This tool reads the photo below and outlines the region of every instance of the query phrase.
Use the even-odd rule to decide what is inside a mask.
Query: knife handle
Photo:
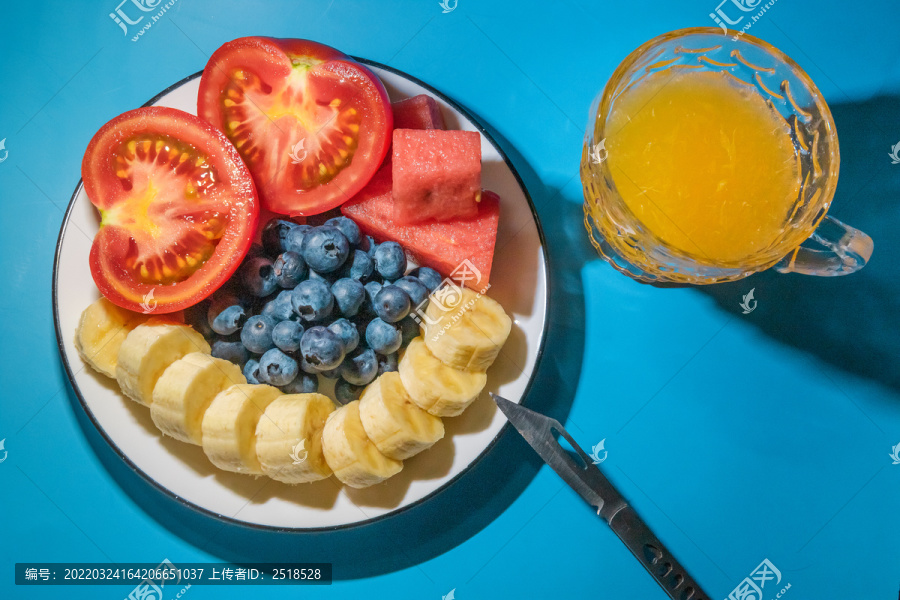
[[[627,505],[613,515],[609,522],[611,528],[672,599],[679,600],[708,600],[709,596],[700,587],[636,513],[632,507]]]

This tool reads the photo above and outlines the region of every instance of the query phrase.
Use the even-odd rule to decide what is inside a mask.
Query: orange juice
[[[787,122],[748,84],[742,83],[722,72],[681,70],[661,72],[649,76],[639,85],[627,89],[616,99],[606,124],[606,143],[608,166],[620,196],[636,218],[667,245],[687,253],[716,262],[739,261],[765,248],[778,238],[786,224],[799,193],[800,169]]]

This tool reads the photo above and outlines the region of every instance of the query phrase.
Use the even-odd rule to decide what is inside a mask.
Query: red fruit
[[[396,129],[393,133],[393,220],[399,224],[412,224],[432,220],[445,221],[460,218],[469,218],[477,215],[481,189],[481,142],[479,133],[466,131],[420,130]]]
[[[251,245],[258,222],[259,202],[250,172],[229,140],[210,124],[193,115],[168,107],[145,107],[126,112],[105,124],[92,138],[81,165],[85,191],[102,218],[90,252],[91,273],[100,292],[115,305],[140,313],[149,307],[158,314],[172,313],[199,303],[225,283],[237,269]]]
[[[488,284],[490,275],[499,219],[499,195],[489,191],[484,191],[475,216],[465,219],[409,225],[396,225],[392,218],[393,205],[391,192],[390,165],[386,163],[373,178],[369,185],[341,208],[343,214],[353,219],[363,231],[380,240],[392,240],[401,244],[419,265],[433,268],[447,277],[467,260],[482,274],[479,280],[465,282],[468,287],[480,291]]]
[[[204,70],[198,93],[198,115],[224,132],[237,149],[252,174],[264,207],[274,212],[296,216],[320,214],[341,204],[363,188],[381,164],[388,150],[393,119],[387,92],[378,78],[366,67],[333,48],[307,40],[246,37],[227,42],[213,54]]]
[[[396,102],[391,104],[394,118],[394,129],[445,129],[443,118],[439,107],[434,99],[430,96],[422,94]]]

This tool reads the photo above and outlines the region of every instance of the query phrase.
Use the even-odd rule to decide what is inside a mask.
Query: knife
[[[708,600],[708,596],[662,543],[613,485],[592,462],[591,458],[580,448],[558,421],[540,414],[492,393],[492,397],[513,426],[551,468],[604,518],[614,532],[669,596],[678,600]],[[563,437],[580,456],[582,464],[578,464],[554,437],[554,431]]]

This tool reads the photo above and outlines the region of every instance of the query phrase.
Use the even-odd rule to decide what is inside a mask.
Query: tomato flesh
[[[235,142],[246,162],[268,167],[266,180],[274,184],[283,184],[296,188],[298,192],[307,192],[334,179],[342,170],[350,165],[359,142],[360,112],[352,106],[341,107],[341,98],[334,98],[327,104],[320,104],[302,91],[308,80],[302,70],[294,72],[281,92],[265,94],[260,79],[251,73],[238,71],[223,91],[223,121],[226,135]],[[277,157],[277,147],[281,147],[291,163],[280,162],[284,157]],[[282,142],[274,149],[268,148],[266,142],[274,139]],[[271,151],[277,160],[265,160],[267,150]],[[296,142],[301,143],[294,152]]]
[[[351,197],[369,181],[381,163],[389,147],[392,116],[386,91],[375,75],[333,48],[304,40],[279,40],[267,38],[242,38],[225,44],[213,54],[203,74],[198,99],[198,114],[223,131],[236,147],[253,175],[264,206],[275,212],[296,215],[318,214],[339,205]]]
[[[130,140],[118,150],[116,157],[117,175],[128,195],[102,213],[101,226],[112,226],[129,235],[128,248],[123,258],[125,267],[133,272],[136,278],[146,284],[169,284],[183,281],[199,269],[212,255],[224,232],[227,217],[222,208],[210,202],[216,174],[205,156],[167,136],[155,139],[145,135]]]
[[[100,292],[117,305],[134,310],[147,310],[149,305],[156,313],[172,312],[195,304],[217,289],[235,271],[249,247],[258,221],[258,202],[250,174],[227,139],[199,118],[173,109],[151,107],[128,112],[102,127],[92,140],[82,165],[87,194],[101,214],[101,222],[91,250],[91,270]]]

